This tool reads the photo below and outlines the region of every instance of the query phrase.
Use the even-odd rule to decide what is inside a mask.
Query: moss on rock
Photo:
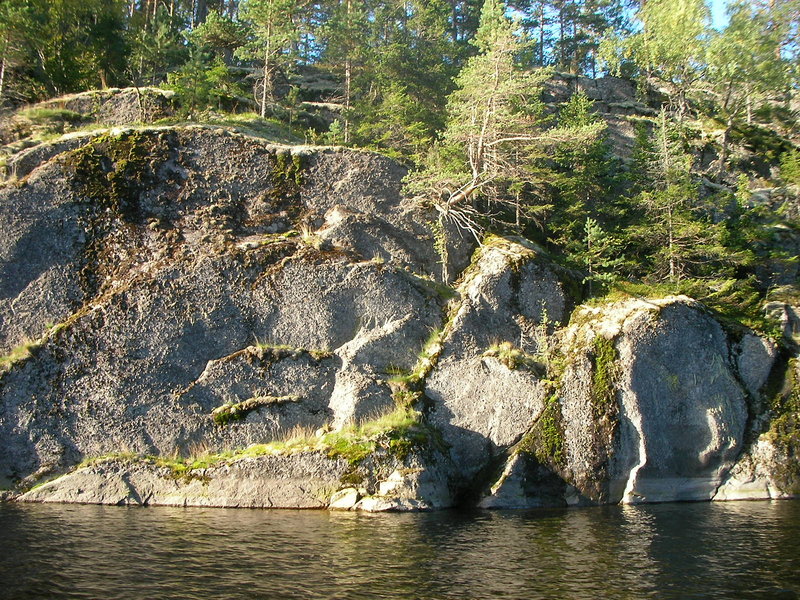
[[[548,398],[546,407],[533,426],[516,447],[516,451],[532,456],[542,465],[547,465],[557,471],[563,467],[565,462],[564,445],[564,429],[561,409],[557,395],[553,394]]]

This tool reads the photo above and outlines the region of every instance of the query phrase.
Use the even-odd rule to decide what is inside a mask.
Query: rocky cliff
[[[428,225],[436,216],[400,195],[404,168],[376,154],[341,149],[278,146],[221,128],[196,126],[114,130],[44,145],[29,166],[0,189],[0,411],[0,480],[8,498],[33,501],[280,507],[321,507],[408,510],[474,504],[490,507],[788,497],[800,490],[798,417],[797,308],[775,303],[768,310],[785,328],[782,343],[718,320],[712,312],[689,298],[620,298],[583,305],[581,276],[558,265],[542,249],[521,238],[490,237],[481,246],[452,230],[447,237],[450,281],[441,281],[441,240]]]

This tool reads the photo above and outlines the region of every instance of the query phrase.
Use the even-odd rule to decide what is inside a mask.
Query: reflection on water
[[[594,508],[590,509],[378,515],[300,511],[0,505],[0,598],[323,598],[327,599],[618,598],[797,598],[800,591],[800,501],[713,504],[683,504]]]

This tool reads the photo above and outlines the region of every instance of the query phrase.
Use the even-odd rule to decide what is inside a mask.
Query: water
[[[397,599],[672,598],[797,598],[800,593],[800,501],[701,504],[681,504],[538,511],[458,512],[377,515],[315,511],[277,511],[36,505],[0,505],[0,598],[142,598]]]

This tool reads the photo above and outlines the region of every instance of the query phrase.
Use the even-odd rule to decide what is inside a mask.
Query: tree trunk
[[[344,130],[344,143],[348,144],[350,140],[350,130],[349,111],[351,104],[351,92],[352,70],[352,63],[349,57],[345,61],[345,101]]]
[[[458,41],[457,13],[457,0],[450,0],[451,6],[451,21],[452,19],[451,30],[452,40],[454,43]]]
[[[208,10],[207,5],[207,0],[197,0],[197,20],[196,18],[197,25],[202,25],[205,21],[207,17]]]
[[[718,170],[719,174],[723,171],[728,159],[730,141],[730,137],[733,127],[733,119],[729,116],[726,122],[726,127],[723,133],[721,145],[721,150],[719,158]]]
[[[539,44],[539,66],[544,66],[545,62],[544,60],[545,52],[545,9],[543,1],[540,5],[540,20],[539,27],[540,25]]]
[[[676,283],[676,266],[674,252],[674,237],[673,230],[672,209],[670,205],[667,212],[668,216],[668,232],[669,240],[668,245],[670,282]]]
[[[271,78],[270,55],[270,38],[268,32],[265,55],[265,61],[263,74],[264,78],[262,89],[261,102],[261,119],[266,118],[266,109],[268,96],[271,99]]]
[[[2,62],[0,65],[0,106],[2,106],[3,101],[4,83],[5,79],[6,63],[6,51],[3,52]]]
[[[564,10],[563,5],[559,11],[559,56],[558,60],[559,66],[561,69],[565,63],[565,51],[564,47],[565,33],[565,25]]]
[[[349,110],[351,106],[352,80],[352,58],[350,54],[353,51],[349,49],[347,58],[345,60],[345,104],[344,127],[344,143],[347,144],[350,142],[350,129]],[[346,12],[348,27],[350,24],[351,13],[352,7],[352,0],[347,0],[346,7]]]

